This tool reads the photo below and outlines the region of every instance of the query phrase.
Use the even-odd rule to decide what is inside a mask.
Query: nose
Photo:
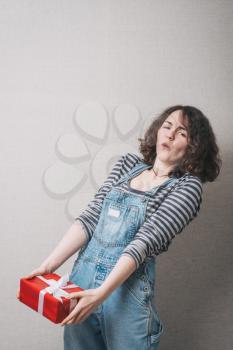
[[[169,139],[174,139],[175,131],[176,130],[169,129],[168,131],[168,135]]]

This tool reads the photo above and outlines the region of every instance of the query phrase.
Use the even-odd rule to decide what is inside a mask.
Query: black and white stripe
[[[198,214],[202,200],[202,184],[199,178],[188,173],[187,173],[173,182],[171,186],[165,187],[158,191],[154,197],[150,197],[144,222],[136,234],[134,238],[124,250],[121,255],[129,255],[135,260],[137,267],[148,257],[158,255],[167,250],[173,238],[182,231],[184,227],[188,225]],[[100,215],[103,201],[107,193],[123,174],[125,174],[142,160],[138,155],[131,153],[127,153],[120,158],[114,166],[108,177],[99,189],[92,200],[88,205],[87,209],[82,212],[75,220],[81,222],[87,236],[87,240],[91,239]],[[126,191],[131,191],[125,181],[117,186]]]

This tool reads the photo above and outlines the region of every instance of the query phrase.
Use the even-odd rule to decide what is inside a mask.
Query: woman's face
[[[170,114],[160,127],[158,131],[156,149],[157,147],[157,157],[163,162],[169,165],[177,165],[184,155],[186,151],[187,146],[189,142],[187,125],[183,124],[182,117],[182,110],[176,110]],[[165,143],[168,147],[162,144]]]

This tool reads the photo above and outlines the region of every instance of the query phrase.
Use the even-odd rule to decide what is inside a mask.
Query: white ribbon
[[[69,276],[68,272],[67,274],[63,276],[58,280],[51,279],[47,279],[40,275],[36,276],[42,280],[49,285],[49,286],[41,290],[39,294],[38,309],[38,313],[43,314],[44,298],[45,294],[47,293],[52,294],[55,298],[59,300],[63,303],[63,301],[61,297],[62,296],[66,297],[70,295],[69,293],[62,289],[65,288],[74,288],[78,286],[74,284],[72,284],[66,285],[69,280]],[[72,310],[77,303],[77,299],[70,299],[70,311]]]

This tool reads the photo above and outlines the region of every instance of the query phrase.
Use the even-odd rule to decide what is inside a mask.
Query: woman
[[[157,349],[164,328],[159,316],[154,300],[155,294],[156,256],[167,250],[173,238],[185,228],[198,214],[202,200],[202,183],[211,182],[217,178],[221,165],[218,148],[212,128],[206,116],[197,107],[177,105],[166,109],[153,121],[140,141],[140,149],[143,159],[132,153],[124,154],[114,166],[108,177],[87,207],[75,221],[57,247],[38,269],[34,270],[27,278],[40,274],[53,272],[81,247],[73,266],[70,280],[82,287],[84,291],[72,294],[72,298],[78,298],[79,302],[69,315],[63,320],[64,330],[64,349],[94,350]]]

